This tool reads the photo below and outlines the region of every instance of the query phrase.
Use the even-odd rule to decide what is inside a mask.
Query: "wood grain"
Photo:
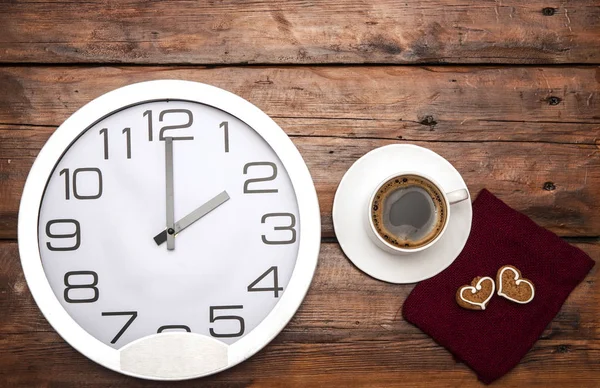
[[[435,387],[478,386],[474,375],[463,365],[455,363],[449,353],[416,328],[403,320],[400,312],[403,302],[414,286],[388,284],[371,279],[356,268],[345,258],[336,243],[324,243],[322,247],[318,268],[310,290],[302,306],[293,319],[278,337],[256,356],[226,373],[181,384],[181,386],[244,386],[252,385],[301,386],[321,384],[326,381],[332,386],[362,385],[367,386],[398,384],[401,380],[403,386],[418,386],[425,378]],[[10,349],[10,357],[0,357],[0,386],[34,386],[46,384],[61,386],[166,386],[170,384],[150,384],[106,371],[72,349],[52,330],[35,305],[27,288],[19,263],[16,242],[0,242],[0,332],[0,349]],[[506,385],[545,386],[552,384],[570,386],[593,386],[600,378],[600,285],[597,265],[570,296],[559,313],[518,367],[500,381]],[[599,262],[600,258],[600,244],[596,242],[574,244]],[[569,368],[569,374],[560,371]]]
[[[474,197],[485,186],[510,205],[531,217],[539,224],[563,236],[600,236],[600,69],[596,67],[564,68],[482,68],[474,67],[420,68],[374,67],[198,68],[137,67],[133,68],[13,67],[0,69],[0,77],[7,86],[0,95],[0,119],[0,238],[15,238],[19,197],[28,171],[36,155],[55,128],[79,107],[108,90],[142,80],[161,78],[178,78],[208,82],[232,91],[250,100],[272,116],[292,138],[307,162],[317,186],[321,206],[324,237],[332,237],[331,209],[335,190],[344,173],[360,156],[377,147],[394,143],[412,143],[430,148],[448,159],[463,175]],[[550,96],[560,99],[558,105],[549,105]]]
[[[596,0],[580,0],[573,2],[521,1],[517,0],[464,2],[454,0],[382,1],[349,0],[344,2],[329,0],[312,2],[297,0],[281,2],[258,1],[154,1],[134,0],[114,2],[108,0],[88,1],[5,1],[0,9],[0,63],[93,63],[186,64],[226,64],[403,63],[599,63],[600,7]]]

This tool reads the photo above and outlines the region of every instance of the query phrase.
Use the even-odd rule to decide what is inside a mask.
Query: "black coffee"
[[[414,249],[424,246],[436,238],[441,232],[445,226],[447,214],[446,204],[443,196],[439,189],[430,181],[422,177],[414,175],[401,175],[390,179],[381,186],[375,195],[371,205],[371,217],[376,231],[385,241],[394,246],[406,249]]]

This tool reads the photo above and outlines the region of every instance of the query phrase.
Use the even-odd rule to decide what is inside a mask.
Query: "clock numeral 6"
[[[267,271],[262,274],[246,288],[248,292],[256,292],[271,291],[274,293],[274,297],[277,298],[279,297],[279,291],[283,291],[283,287],[279,287],[278,276],[278,266],[271,266]],[[273,287],[254,287],[272,272],[273,274]]]
[[[77,250],[81,243],[80,223],[76,220],[72,219],[57,219],[48,221],[45,228],[47,236],[53,239],[75,239],[73,245],[69,246],[55,246],[48,242],[46,244],[47,248],[52,251],[70,251]],[[70,231],[66,233],[58,233],[52,232],[52,226],[61,224],[72,224],[74,227],[74,231],[71,233]],[[58,228],[64,230],[64,227],[58,226]]]
[[[66,287],[64,291],[64,298],[67,303],[92,303],[97,301],[99,297],[99,290],[96,286],[98,285],[98,276],[96,272],[92,271],[72,271],[66,273],[64,277],[64,284]],[[72,290],[93,290],[93,296],[90,297],[89,292],[77,292]],[[72,284],[71,282],[76,281],[75,278],[83,279],[78,283]],[[89,281],[86,283],[80,283],[85,280]],[[91,282],[88,280],[91,275]],[[74,297],[79,296],[79,299]],[[80,297],[84,294],[82,298]]]
[[[187,115],[187,122],[183,124],[164,126],[159,130],[159,140],[164,141],[165,137],[165,132],[171,130],[183,129],[191,127],[193,123],[193,115],[191,111],[187,109],[168,109],[166,110],[162,110],[159,114],[159,122],[163,122],[164,118],[168,115],[179,114],[183,114]],[[143,114],[143,116],[148,118],[148,137],[149,141],[153,141],[153,110],[146,110]],[[179,136],[181,137],[170,136],[175,140],[192,140],[195,138],[192,136]]]
[[[168,330],[169,331],[173,331],[178,330],[176,331],[182,330],[186,332],[191,332],[191,330],[188,326],[184,325],[165,325],[158,328],[157,333],[161,333]]]
[[[243,189],[244,194],[278,193],[278,189],[254,188],[250,188],[250,184],[255,184],[261,182],[266,182],[275,180],[277,176],[277,167],[274,163],[270,162],[252,162],[245,164],[243,170],[243,174],[246,175],[251,167],[255,167],[264,166],[271,170],[271,175],[266,177],[261,178],[257,178],[247,179],[244,184]]]
[[[88,168],[79,168],[74,170],[72,177],[72,187],[73,195],[76,199],[87,200],[97,199],[101,197],[103,190],[103,181],[100,169],[90,167]],[[60,171],[60,176],[65,175],[65,199],[70,201],[70,194],[71,190],[70,183],[70,170],[66,168]],[[90,190],[87,194],[80,194],[77,187],[77,178],[79,175],[84,181],[83,186]]]
[[[218,338],[228,338],[239,337],[243,335],[245,330],[245,323],[243,318],[239,316],[231,315],[227,315],[215,316],[215,312],[218,310],[230,310],[243,309],[243,305],[230,305],[228,306],[210,306],[209,311],[210,318],[210,322],[213,323],[219,320],[224,320],[237,321],[239,324],[239,331],[232,333],[217,333],[213,328],[209,328],[209,332],[211,336]]]
[[[296,219],[294,214],[288,213],[269,213],[262,216],[261,223],[265,223],[267,219],[274,217],[289,217],[289,225],[283,226],[274,226],[274,231],[289,231],[291,234],[289,239],[285,240],[271,240],[266,237],[266,235],[261,235],[262,243],[269,245],[282,245],[291,244],[296,242],[297,234],[296,230],[294,228],[296,224]]]

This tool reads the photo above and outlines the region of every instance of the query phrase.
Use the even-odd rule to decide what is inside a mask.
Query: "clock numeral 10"
[[[243,305],[231,305],[227,306],[210,306],[209,311],[210,318],[210,322],[213,323],[219,320],[224,320],[237,321],[239,324],[239,329],[237,332],[231,333],[216,332],[213,328],[209,328],[210,335],[216,338],[230,338],[239,337],[243,335],[245,330],[245,323],[243,318],[239,316],[233,315],[226,315],[216,316],[217,310],[232,310],[243,309]]]
[[[246,288],[248,292],[258,292],[271,291],[274,293],[274,297],[277,298],[279,297],[279,291],[283,291],[283,287],[279,287],[278,276],[278,266],[271,266],[267,271],[262,274]],[[254,287],[269,275],[269,273],[273,273],[273,287]]]
[[[74,198],[81,200],[88,200],[97,199],[101,197],[103,190],[103,180],[101,171],[97,168],[88,167],[90,168],[79,168],[74,170],[72,177],[72,190]],[[96,188],[87,194],[80,194],[77,187],[77,178],[80,173],[83,176],[95,175],[95,178],[87,178],[88,186],[93,186],[90,180],[97,180]],[[59,175],[64,176],[65,180],[65,199],[70,201],[71,187],[70,170],[66,168],[60,171]]]
[[[159,114],[158,122],[163,122],[165,116],[170,115],[177,114],[181,116],[181,114],[185,114],[187,117],[187,122],[182,124],[163,126],[159,131],[159,140],[164,141],[165,137],[165,132],[172,130],[183,129],[191,127],[193,123],[193,115],[191,111],[187,109],[168,109],[166,110],[162,110]],[[153,110],[146,110],[143,114],[144,117],[147,117],[148,123],[148,140],[153,141]],[[183,136],[177,137],[170,135],[166,135],[171,137],[175,140],[192,140],[195,138],[192,136]]]

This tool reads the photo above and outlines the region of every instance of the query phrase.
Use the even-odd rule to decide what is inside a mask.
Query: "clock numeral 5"
[[[243,335],[245,330],[245,323],[242,317],[233,315],[229,315],[215,316],[216,310],[228,310],[243,309],[243,305],[230,305],[228,306],[210,306],[209,311],[210,318],[210,322],[213,323],[219,320],[229,320],[238,321],[239,325],[239,331],[232,333],[217,333],[213,328],[209,328],[209,332],[211,336],[218,338],[228,338],[239,337]]]
[[[278,266],[271,266],[267,271],[262,274],[246,288],[248,292],[254,292],[273,291],[275,299],[279,297],[279,291],[283,291],[283,287],[279,287],[278,276]],[[272,272],[273,274],[273,287],[254,287],[262,280]]]
[[[129,327],[137,317],[138,315],[137,311],[127,311],[125,312],[102,312],[101,315],[104,316],[116,316],[129,315],[130,317],[125,324],[121,329],[111,341],[111,344],[115,344],[123,334]]]
[[[165,137],[165,132],[171,130],[183,129],[191,127],[193,123],[193,115],[191,111],[187,109],[169,109],[159,112],[159,122],[163,122],[166,115],[183,114],[187,115],[187,122],[183,124],[164,126],[159,130],[159,140],[164,141]],[[146,110],[143,114],[143,116],[148,118],[148,140],[153,141],[153,110]],[[192,136],[182,136],[178,137],[170,136],[175,140],[192,140],[195,138]]]
[[[74,238],[75,240],[73,246],[55,246],[48,242],[46,244],[47,248],[52,251],[69,251],[76,250],[79,248],[81,241],[80,224],[77,220],[71,219],[58,219],[54,220],[51,220],[47,222],[45,230],[48,237],[55,239],[70,239]],[[70,232],[64,233],[56,233],[52,232],[52,226],[56,224],[72,224],[75,230],[71,234]],[[65,229],[61,228],[59,225],[59,229]]]
[[[79,168],[74,170],[72,177],[72,187],[73,195],[76,199],[83,200],[88,200],[97,199],[101,197],[103,190],[103,182],[101,170],[97,168],[89,167],[87,168]],[[70,200],[71,187],[70,182],[70,170],[67,168],[61,170],[59,175],[64,175],[65,179],[65,199]],[[82,177],[85,187],[92,190],[86,194],[80,194],[77,187],[77,180],[78,176]],[[96,188],[92,187],[96,186]]]
[[[64,298],[67,303],[91,303],[96,302],[99,298],[99,290],[96,286],[98,285],[98,276],[96,272],[92,271],[72,271],[66,273],[64,277],[64,284],[66,287],[64,291]],[[74,292],[75,296],[79,295],[80,298],[76,299],[71,291],[75,290],[93,290],[93,296],[81,298],[81,292]],[[77,281],[73,278],[86,279],[89,281],[89,276],[91,276],[91,282],[85,283],[78,283],[72,284],[71,282]],[[90,294],[86,292],[85,294]]]
[[[296,219],[294,214],[288,213],[269,213],[262,216],[261,223],[265,223],[267,219],[274,217],[289,217],[289,225],[283,226],[274,226],[274,231],[283,231],[281,230],[289,231],[291,234],[289,240],[271,240],[266,237],[266,235],[261,235],[262,243],[269,245],[282,245],[291,244],[296,242],[297,234],[296,230],[294,228],[296,224]]]
[[[261,182],[273,181],[277,176],[277,167],[274,163],[270,162],[252,162],[245,164],[243,170],[243,174],[246,175],[251,167],[255,167],[264,166],[268,167],[271,171],[271,175],[266,177],[261,178],[257,178],[247,179],[244,184],[243,189],[244,194],[278,193],[278,189],[267,189],[263,187],[262,189],[250,188],[250,184],[255,184]]]

